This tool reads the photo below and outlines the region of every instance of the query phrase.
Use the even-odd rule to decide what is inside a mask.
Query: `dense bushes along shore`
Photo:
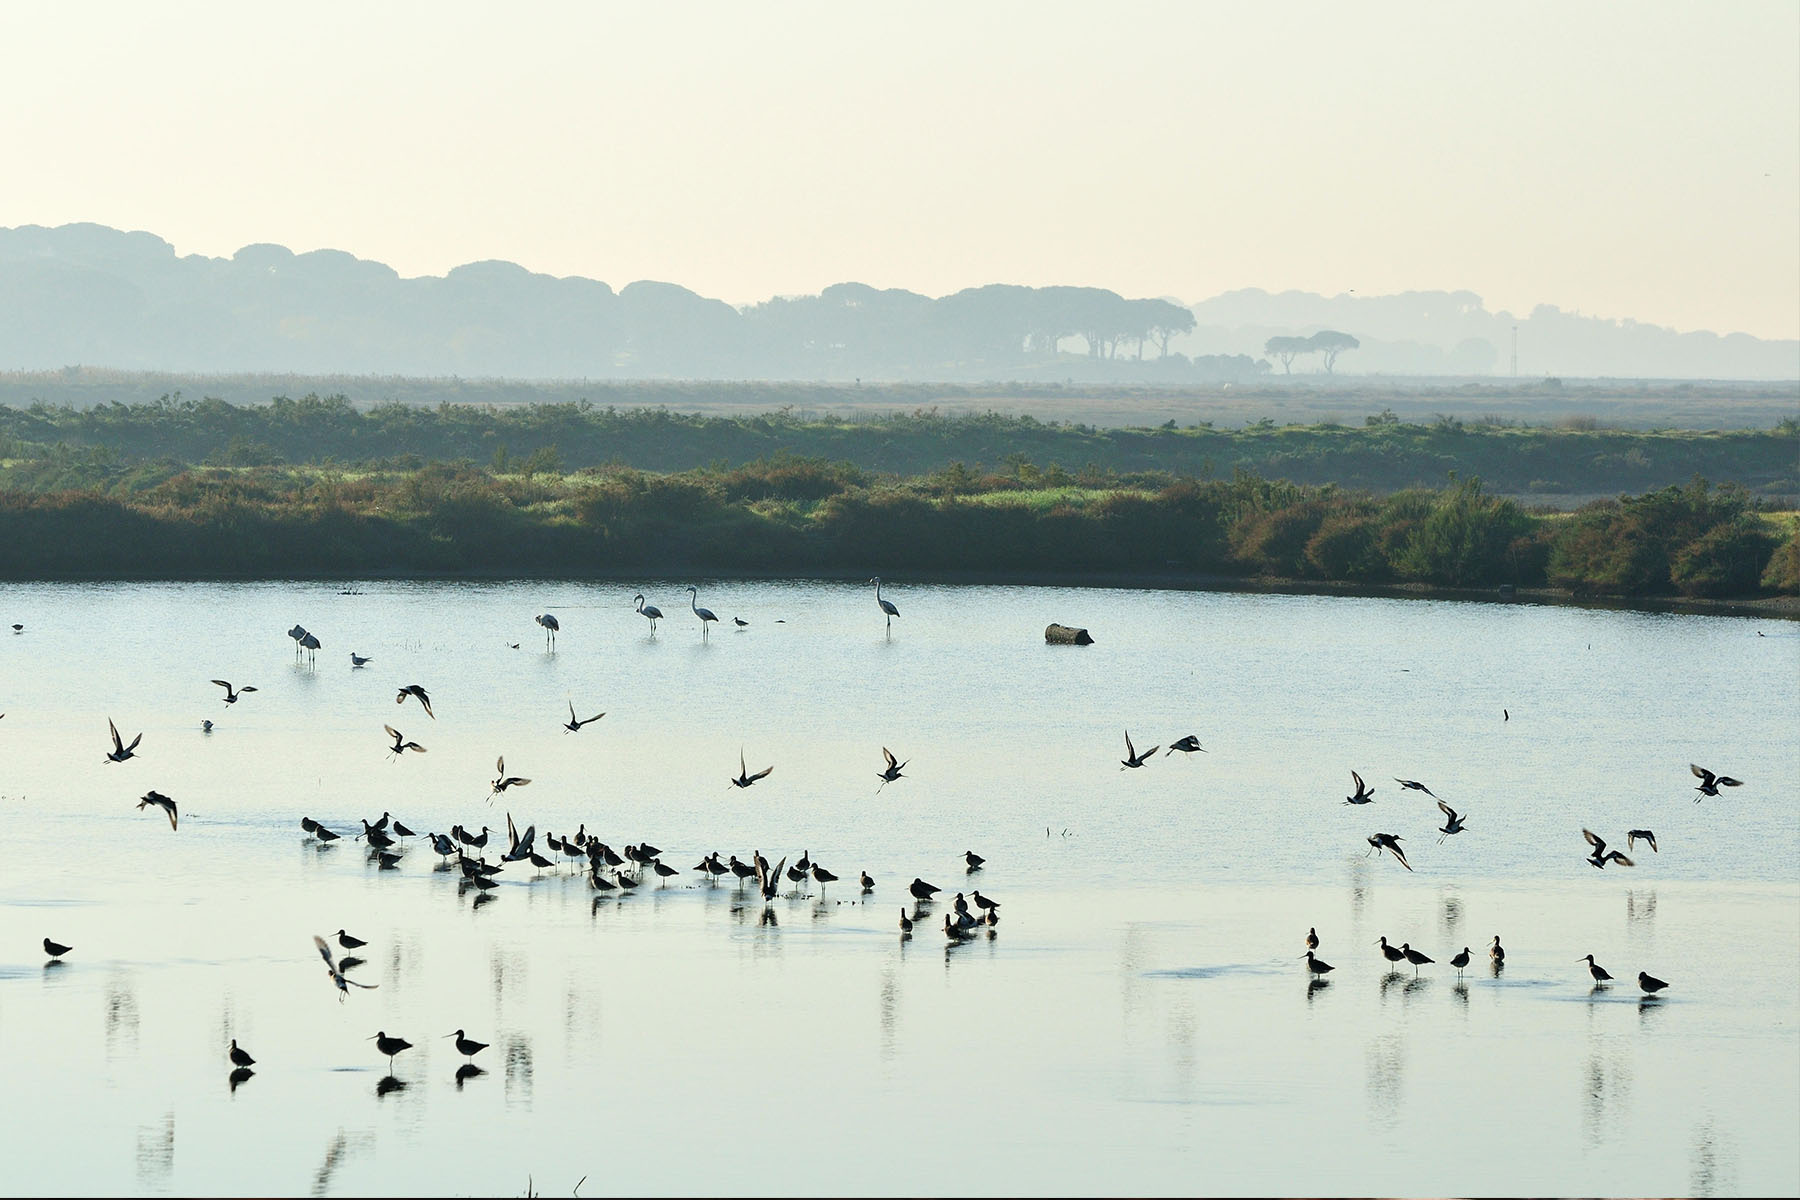
[[[357,474],[280,467],[164,469],[121,489],[0,490],[0,577],[238,578],[429,573],[583,575],[670,569],[791,573],[835,571],[1097,574],[1144,572],[1473,587],[1552,585],[1586,595],[1729,597],[1800,593],[1800,533],[1794,518],[1772,518],[1737,486],[1713,487],[1702,481],[1589,505],[1572,515],[1536,515],[1468,480],[1442,490],[1407,490],[1384,496],[1238,476],[1229,481],[1181,481],[1153,486],[1126,478],[1095,487],[1018,463],[1010,476],[984,476],[959,465],[907,481],[877,480],[850,466],[781,458],[732,470],[668,473],[596,469],[572,475],[500,474],[465,464]]]

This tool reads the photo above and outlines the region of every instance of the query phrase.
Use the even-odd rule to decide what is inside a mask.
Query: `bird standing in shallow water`
[[[1468,947],[1464,947],[1461,951],[1450,960],[1450,965],[1456,968],[1460,977],[1471,960],[1471,954]]]
[[[145,794],[140,800],[137,806],[139,810],[153,806],[162,810],[169,819],[172,831],[176,829],[178,824],[178,814],[176,802],[171,798],[158,792],[153,789]]]
[[[341,947],[346,950],[352,950],[359,949],[367,945],[366,941],[349,934],[341,928],[335,935]]]
[[[1138,768],[1142,766],[1154,756],[1158,748],[1154,746],[1148,751],[1141,755],[1136,752],[1130,739],[1128,730],[1125,730],[1125,737],[1128,753],[1127,759],[1121,761],[1123,768]]]
[[[1415,976],[1417,976],[1417,968],[1422,965],[1431,964],[1436,961],[1415,949],[1411,948],[1409,943],[1403,943],[1401,949],[1406,961],[1415,966]]]
[[[702,621],[703,637],[707,635],[709,624],[718,621],[716,614],[711,610],[697,605],[697,589],[691,586],[687,589],[690,593],[690,603],[692,611]]]
[[[560,628],[559,620],[554,616],[549,614],[541,614],[534,617],[535,622],[545,629],[547,647],[553,647]]]
[[[882,598],[881,593],[881,577],[872,577],[868,582],[875,586],[875,596],[877,604],[886,617],[886,627],[891,630],[891,620],[900,615],[898,609],[893,603]]]
[[[490,1043],[481,1043],[467,1038],[463,1029],[459,1029],[450,1035],[446,1035],[447,1038],[454,1038],[457,1052],[472,1061],[473,1056],[488,1047]]]
[[[1320,977],[1336,968],[1331,965],[1317,958],[1313,950],[1309,948],[1304,957],[1307,963],[1309,972],[1316,977]]]
[[[353,669],[357,669],[362,667],[373,660],[372,656],[361,656],[353,651],[350,654]]]
[[[986,859],[970,850],[965,852],[966,873],[972,873],[983,868]]]
[[[1637,977],[1640,988],[1647,994],[1653,994],[1660,991],[1668,986],[1667,982],[1650,975],[1640,970]]]
[[[1316,950],[1321,943],[1314,927],[1310,927],[1305,940],[1305,944],[1309,950]]]
[[[916,876],[909,888],[912,895],[917,899],[923,901],[929,901],[942,888],[926,883]]]
[[[635,606],[635,611],[650,620],[652,636],[654,636],[656,622],[662,619],[663,614],[658,607],[646,604],[643,594],[639,593],[634,596]]]
[[[1397,964],[1405,958],[1405,952],[1399,947],[1390,945],[1383,934],[1378,940],[1383,955],[1390,964]]]
[[[237,1041],[234,1037],[230,1042],[229,1059],[236,1068],[247,1068],[255,1064],[256,1060],[239,1046]]]
[[[1716,775],[1710,771],[1690,762],[1690,772],[1702,781],[1694,789],[1702,795],[1695,798],[1695,803],[1699,803],[1701,796],[1717,797],[1719,786],[1732,787],[1741,786],[1743,781],[1728,776]]]
[[[71,951],[73,947],[55,942],[48,938],[44,938],[42,943],[44,951],[53,959],[58,959]]]
[[[913,921],[902,907],[900,914],[899,929],[904,934],[910,934],[913,929]]]
[[[390,1059],[390,1073],[392,1072],[394,1056],[405,1050],[412,1048],[412,1044],[399,1037],[388,1037],[383,1030],[365,1040],[372,1040],[376,1042],[378,1051]]]
[[[1596,963],[1591,953],[1576,961],[1585,961],[1589,964],[1590,973],[1597,987],[1612,980],[1610,973]]]

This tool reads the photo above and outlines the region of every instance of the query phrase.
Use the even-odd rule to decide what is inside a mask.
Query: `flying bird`
[[[1645,829],[1635,829],[1628,831],[1628,849],[1635,849],[1636,841],[1640,839],[1646,840],[1653,852],[1658,853],[1656,837],[1653,831]]]
[[[1462,817],[1450,806],[1442,800],[1437,800],[1437,806],[1446,818],[1445,824],[1440,828],[1440,844],[1450,836],[1464,831],[1466,827]]]
[[[1605,840],[1585,827],[1582,831],[1584,838],[1593,848],[1587,860],[1593,867],[1604,869],[1608,862],[1617,862],[1620,866],[1630,867],[1635,865],[1632,859],[1617,850],[1607,851]]]
[[[135,756],[134,753],[142,738],[141,732],[133,739],[129,745],[124,744],[115,724],[109,718],[109,728],[114,748],[106,757],[109,761],[121,763]]]
[[[747,773],[742,747],[740,753],[740,775],[730,781],[734,786],[741,788],[748,788],[755,782],[771,774],[773,768],[772,765],[754,774]]]
[[[178,820],[177,804],[173,799],[152,789],[142,797],[137,805],[138,810],[153,806],[162,809],[169,820],[173,831],[177,828]]]
[[[375,984],[366,984],[348,979],[340,968],[334,961],[330,947],[322,937],[314,935],[313,940],[318,951],[325,963],[329,974],[340,993],[340,1004],[347,994],[348,986],[354,986],[366,989],[372,989],[379,986]]]
[[[884,781],[878,787],[878,792],[888,782],[894,781],[902,777],[902,768],[911,760],[898,761],[888,748],[883,747],[882,752],[887,764],[884,770],[879,773],[878,777]]]
[[[1373,789],[1367,787],[1358,773],[1352,769],[1352,776],[1355,787],[1354,794],[1345,798],[1345,804],[1358,805],[1372,803]]]
[[[222,701],[228,705],[236,703],[241,695],[257,691],[256,687],[247,685],[243,687],[234,689],[233,685],[228,681],[214,678],[211,682],[226,689],[226,693]]]
[[[499,756],[496,761],[496,769],[498,776],[492,783],[490,797],[501,794],[511,787],[527,785],[532,781],[528,778],[506,775],[503,756]]]
[[[1396,778],[1395,782],[1399,783],[1404,789],[1422,791],[1436,799],[1435,794],[1431,792],[1429,788],[1421,782]]]
[[[1123,768],[1138,768],[1142,766],[1154,756],[1158,748],[1154,746],[1148,751],[1141,755],[1136,752],[1129,737],[1129,733],[1126,729],[1125,737],[1128,753],[1127,759],[1121,761]]]
[[[435,720],[430,698],[422,685],[412,684],[399,688],[395,703],[400,704],[410,695],[416,697],[426,713],[431,719]]]
[[[1165,756],[1178,750],[1188,754],[1195,752],[1206,752],[1199,743],[1196,735],[1187,735],[1171,743],[1165,751]]]
[[[595,722],[605,716],[604,712],[586,719],[578,719],[571,700],[569,707],[570,720],[564,724],[563,728],[569,732],[578,732],[584,725]]]
[[[1403,866],[1410,871],[1412,870],[1403,850],[1398,843],[1403,840],[1400,836],[1384,833],[1377,833],[1366,838],[1369,844],[1376,852],[1383,849],[1390,851]]]
[[[1695,798],[1695,803],[1699,803],[1702,796],[1715,797],[1719,795],[1718,788],[1722,786],[1729,787],[1741,786],[1743,781],[1727,776],[1719,775],[1690,762],[1690,772],[1702,781],[1694,789],[1701,794]]]
[[[407,750],[426,752],[426,748],[414,741],[404,740],[402,735],[391,726],[385,724],[383,728],[392,739],[394,744],[390,748],[390,754],[396,757],[400,756]]]

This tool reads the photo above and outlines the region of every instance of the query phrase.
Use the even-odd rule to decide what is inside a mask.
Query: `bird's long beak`
[[[368,1038],[364,1040],[375,1040],[381,1035],[372,1035]]]

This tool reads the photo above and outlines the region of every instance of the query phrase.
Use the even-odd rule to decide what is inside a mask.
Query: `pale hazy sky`
[[[1538,303],[1689,328],[1800,337],[1800,3],[1230,3],[787,3],[708,0],[627,3],[187,4],[7,4],[0,17],[0,226],[90,221],[160,234],[181,252],[224,256],[251,242],[343,249],[417,276],[492,257],[558,275],[667,280],[738,303],[854,280],[937,295],[979,283],[1082,284],[1194,301],[1234,287],[1373,293],[1463,287],[1519,314]]]

